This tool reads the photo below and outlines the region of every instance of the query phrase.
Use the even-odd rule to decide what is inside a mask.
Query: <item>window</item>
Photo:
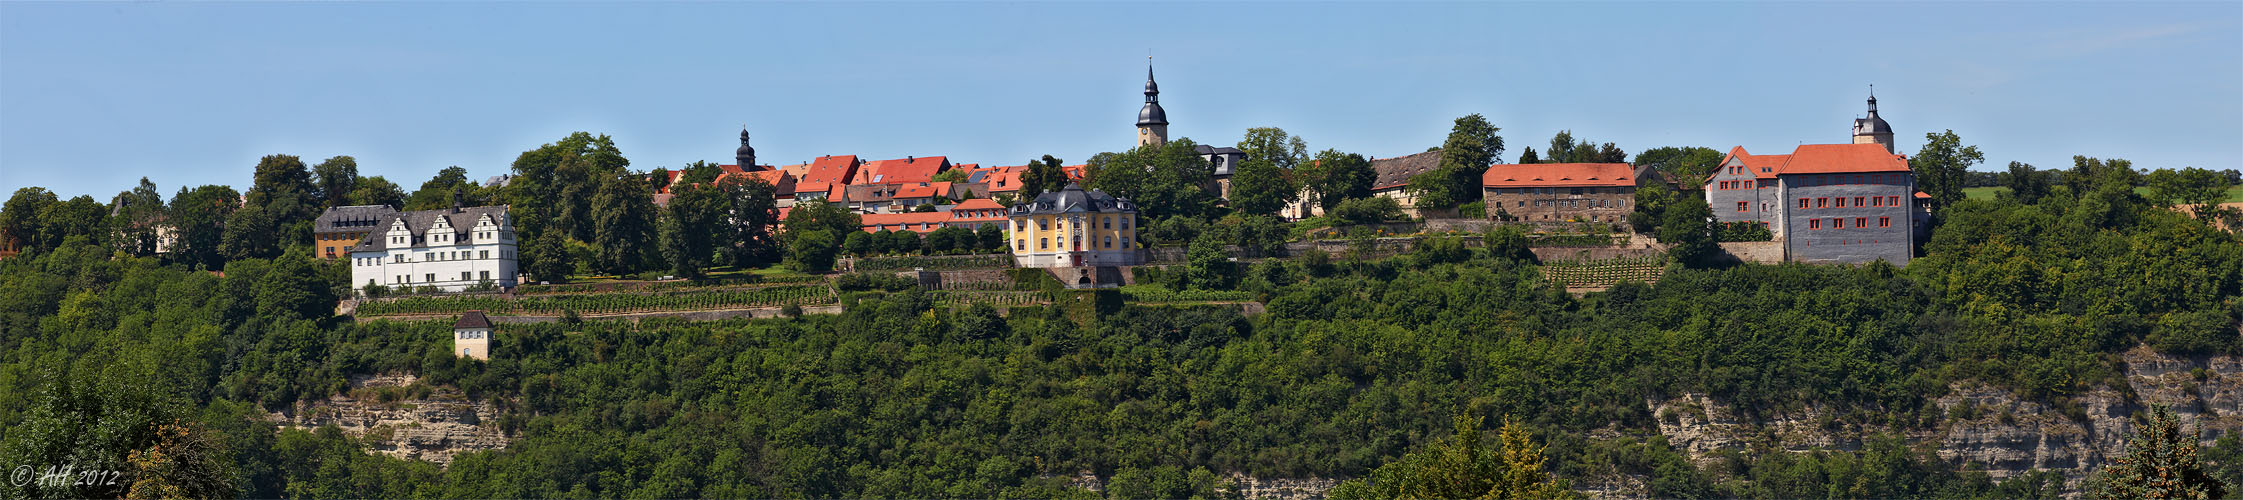
[[[479,279],[484,280],[490,280],[489,271],[479,271]]]
[[[1846,207],[1847,199],[1843,197],[1835,198],[1833,208],[1842,208]]]
[[[1025,221],[1019,220],[1014,220],[1014,227],[1015,225],[1014,231],[1025,231]]]
[[[1867,228],[1867,221],[1866,217],[1857,217],[1854,221],[1854,227],[1859,228]]]
[[[1867,206],[1883,206],[1883,196],[1877,197],[1869,197],[1868,199],[1871,204]]]
[[[471,349],[467,348],[463,348],[461,354],[463,356],[471,356],[471,352],[470,354]]]
[[[1879,228],[1886,228],[1890,227],[1890,217],[1879,217]]]
[[[1800,209],[1805,209],[1809,208],[1809,198],[1798,198],[1798,204]]]
[[[1523,200],[1515,202],[1517,207],[1522,207],[1526,206],[1526,201]]]
[[[1863,204],[1865,198],[1861,197],[1854,197],[1854,205],[1858,207],[1867,206]]]
[[[1025,250],[1025,239],[1016,240],[1016,250]]]
[[[490,258],[488,250],[479,251],[478,258],[481,259],[488,259]]]
[[[426,281],[432,283],[436,281],[434,277],[436,275],[433,273],[426,273]]]
[[[467,271],[461,271],[461,281],[468,281],[472,280],[471,272]]]
[[[1816,198],[1816,204],[1815,208],[1824,208],[1828,207],[1828,198]]]
[[[1808,222],[1809,222],[1808,229],[1813,230],[1817,230],[1821,229],[1821,219],[1809,219]]]
[[[1900,196],[1890,196],[1888,204],[1890,206],[1900,206]]]
[[[1737,212],[1745,212],[1749,211],[1749,202],[1741,201],[1737,203]]]
[[[1037,219],[1038,225],[1039,230],[1050,230],[1050,219],[1040,218]]]
[[[1113,229],[1113,217],[1109,216],[1102,218],[1103,228],[1106,229]]]
[[[1840,229],[1845,227],[1843,218],[1832,218],[1830,227],[1833,229]]]
[[[1132,248],[1129,237],[1121,237],[1121,244],[1122,248]]]
[[[1121,225],[1120,229],[1126,230],[1130,228],[1130,222],[1133,217],[1123,217],[1121,220]]]
[[[1039,238],[1039,249],[1049,249],[1049,238]]]
[[[1113,248],[1113,237],[1109,235],[1104,238],[1104,248]]]

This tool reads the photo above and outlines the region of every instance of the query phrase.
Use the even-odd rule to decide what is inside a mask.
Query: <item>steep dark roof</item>
[[[454,329],[468,329],[472,328],[485,329],[492,328],[492,324],[481,310],[472,310],[463,313],[458,321],[454,324]]]
[[[1010,209],[1013,216],[1087,212],[1106,213],[1137,211],[1134,204],[1128,200],[1118,198],[1097,190],[1084,191],[1078,183],[1070,183],[1060,191],[1041,193],[1031,202],[1015,205]]]
[[[397,210],[386,205],[364,205],[358,206],[332,207],[325,210],[315,221],[315,233],[367,231],[384,221],[387,216],[397,213]]]
[[[460,208],[456,213],[451,209],[429,210],[393,213],[385,217],[369,231],[351,251],[355,252],[380,252],[388,249],[386,233],[394,220],[404,220],[408,230],[413,234],[412,247],[424,247],[426,232],[440,216],[445,218],[454,235],[453,241],[468,241],[468,236],[479,217],[488,214],[504,226],[508,205],[489,206]]]
[[[1141,109],[1137,124],[1141,126],[1152,125],[1165,125],[1169,123],[1165,117],[1165,112],[1158,103],[1157,97],[1159,93],[1150,66],[1148,66],[1148,77],[1144,93],[1146,97],[1145,105]]]
[[[1197,154],[1243,154],[1243,151],[1232,147],[1219,147],[1201,144],[1203,145],[1196,145],[1194,149]]]
[[[1416,175],[1431,171],[1439,166],[1442,152],[1435,150],[1401,157],[1377,159],[1372,160],[1372,167],[1376,173],[1376,179],[1373,186],[1374,190],[1382,190],[1404,186]]]

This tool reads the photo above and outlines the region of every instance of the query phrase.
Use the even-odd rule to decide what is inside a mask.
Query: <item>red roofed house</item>
[[[850,184],[889,184],[923,182],[932,182],[935,175],[952,168],[946,157],[936,156],[934,157],[908,157],[904,159],[882,160],[866,163],[856,173]]]
[[[928,233],[946,226],[951,214],[939,211],[935,212],[860,214],[861,229],[867,232],[876,232],[881,230],[898,231],[910,231],[920,233]]]
[[[922,205],[929,205],[953,201],[956,197],[954,190],[954,182],[924,182],[903,185],[895,194],[893,200],[896,206],[908,209]]]
[[[840,186],[846,186],[857,174],[862,163],[854,154],[840,156],[823,156],[813,161],[804,175],[797,179],[794,194],[797,200],[825,199],[839,203],[844,196],[836,193],[842,192]]]
[[[1001,228],[1009,218],[1005,207],[989,199],[977,198],[963,201],[952,207],[949,212],[950,218],[945,224],[950,227],[960,227],[968,229],[976,229],[988,225],[995,225]]]
[[[1635,192],[1644,177],[1638,169],[1622,163],[1543,163],[1538,164],[1492,165],[1483,175],[1483,196],[1490,220],[1541,223],[1588,222],[1613,223],[1625,222],[1627,214],[1632,211]]]
[[[1855,121],[1855,144],[1803,144],[1787,155],[1752,155],[1741,147],[1733,148],[1704,186],[1706,198],[1719,222],[1756,222],[1766,226],[1783,245],[1786,260],[1809,262],[1864,263],[1882,259],[1896,265],[1905,265],[1922,237],[1924,212],[1917,207],[1914,177],[1905,156],[1893,153],[1890,127],[1876,114],[1874,97],[1870,99],[1870,117]]]

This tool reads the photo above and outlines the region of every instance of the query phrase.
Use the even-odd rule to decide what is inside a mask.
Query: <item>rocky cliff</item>
[[[2155,404],[2169,405],[2185,425],[2201,429],[2201,442],[2208,447],[2216,437],[2243,427],[2243,358],[2232,356],[2170,356],[2141,347],[2122,353],[2125,387],[2098,387],[2075,398],[2076,408],[2057,408],[2021,399],[2008,392],[1972,383],[1951,384],[1947,394],[1934,400],[1943,418],[1931,429],[1862,428],[1833,424],[1820,407],[1748,419],[1718,399],[1696,394],[1646,402],[1657,417],[1659,430],[1679,450],[1702,462],[1719,450],[1776,449],[1799,451],[1815,449],[1858,449],[1865,437],[1880,433],[1904,436],[1912,445],[1935,448],[1940,456],[1958,465],[1983,470],[1998,481],[2039,469],[2060,472],[2075,486],[2092,471],[2125,451],[2133,414]]]
[[[417,376],[392,374],[376,376],[353,376],[349,382],[350,390],[322,401],[300,402],[290,409],[270,414],[268,419],[283,426],[310,429],[332,424],[348,435],[365,439],[370,451],[407,459],[424,460],[447,465],[457,453],[503,448],[509,441],[495,426],[497,411],[489,402],[470,401],[456,389],[428,387],[416,384]]]

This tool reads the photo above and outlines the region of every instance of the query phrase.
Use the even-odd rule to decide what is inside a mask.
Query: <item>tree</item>
[[[2008,189],[2007,195],[2026,205],[2034,204],[2050,193],[2052,183],[2050,178],[2051,172],[2038,171],[2030,164],[2013,161],[2008,165],[2008,171],[2003,177],[2003,183]]]
[[[874,234],[861,231],[852,231],[843,240],[842,247],[848,254],[859,257],[869,256],[878,251],[878,243]]]
[[[1483,244],[1492,258],[1523,263],[1538,263],[1538,257],[1532,253],[1526,231],[1517,225],[1504,224],[1492,227],[1483,237]]]
[[[529,240],[529,244],[521,250],[521,269],[541,281],[558,283],[568,281],[576,266],[575,260],[567,250],[565,241],[566,237],[559,232],[555,231],[541,234]]]
[[[285,247],[278,237],[278,222],[265,207],[252,205],[233,212],[225,220],[221,246],[224,257],[229,260],[252,259],[267,259],[279,256]]]
[[[1481,194],[1480,183],[1482,175],[1495,159],[1501,157],[1504,147],[1499,128],[1494,126],[1478,113],[1455,119],[1451,132],[1440,148],[1442,152],[1440,166],[1433,171],[1411,178],[1410,188],[1419,194],[1415,205],[1425,208],[1446,209],[1480,199]]]
[[[1507,420],[1491,449],[1483,432],[1478,429],[1480,419],[1461,416],[1453,417],[1454,434],[1373,470],[1367,477],[1345,481],[1331,491],[1331,498],[1338,500],[1424,498],[1483,499],[1536,498],[1579,498],[1580,494],[1569,489],[1568,483],[1542,470],[1545,460],[1543,447],[1533,442],[1526,429],[1518,423]]]
[[[2171,206],[2191,206],[2200,214],[2207,211],[2226,197],[2227,182],[2218,173],[2195,166],[2177,170],[2162,169],[2151,172],[2146,179],[2152,194],[2159,203]]]
[[[225,262],[224,246],[226,223],[231,216],[241,208],[239,194],[227,186],[205,185],[191,189],[184,188],[172,198],[168,211],[169,224],[176,230],[172,258],[196,268],[212,270],[222,268]]]
[[[1197,144],[1186,137],[1163,145],[1142,146],[1123,153],[1096,155],[1088,166],[1088,178],[1083,187],[1102,190],[1115,196],[1131,200],[1139,207],[1141,216],[1153,219],[1162,219],[1173,216],[1185,216],[1205,220],[1212,217],[1216,195],[1207,189],[1212,185],[1213,165],[1195,151]]]
[[[1385,196],[1373,196],[1365,198],[1352,199],[1341,203],[1326,215],[1344,224],[1364,225],[1406,219],[1407,216],[1393,199]]]
[[[1628,156],[1625,151],[1618,147],[1613,143],[1607,142],[1602,144],[1598,150],[1597,156],[1595,162],[1600,163],[1627,163]]]
[[[348,205],[381,205],[397,208],[403,207],[406,195],[398,185],[381,176],[374,176],[361,179],[354,187],[349,196]]]
[[[1669,246],[1668,253],[1671,260],[1693,267],[1704,267],[1710,265],[1713,257],[1719,252],[1711,231],[1712,216],[1711,209],[1703,199],[1693,196],[1681,196],[1674,199],[1664,211],[1657,238]]]
[[[1000,223],[995,224],[985,224],[975,230],[978,243],[976,247],[984,251],[1001,251],[1005,249],[1004,233]]]
[[[1225,290],[1230,288],[1233,281],[1234,265],[1222,242],[1215,238],[1202,238],[1193,239],[1187,250],[1187,287],[1211,290]]]
[[[1318,174],[1307,181],[1309,190],[1317,196],[1318,207],[1328,213],[1345,200],[1366,198],[1371,196],[1371,191],[1377,175],[1366,158],[1358,154],[1344,153],[1330,148],[1317,154],[1312,171]]]
[[[786,231],[780,239],[789,252],[784,261],[791,268],[799,270],[810,269],[831,269],[832,254],[837,253],[842,235],[860,231],[861,221],[858,215],[838,205],[818,200],[797,202],[789,211],[784,224]],[[800,239],[814,232],[823,235],[813,242],[826,248],[814,249]],[[811,254],[799,258],[793,254],[808,250],[816,250]]]
[[[137,256],[151,256],[155,254],[158,246],[159,226],[164,224],[164,200],[154,184],[144,176],[133,190],[118,193],[109,207],[112,214],[110,240],[117,251]]]
[[[780,253],[775,231],[779,221],[775,187],[758,177],[729,176],[716,183],[725,203],[719,225],[726,230],[719,235],[718,245],[723,263],[740,268],[762,267],[777,261]]]
[[[45,211],[47,206],[58,202],[54,194],[41,187],[25,187],[18,189],[0,209],[0,235],[15,241],[22,250],[44,249],[48,247],[42,238],[43,230],[41,214]]]
[[[455,206],[480,206],[485,204],[484,200],[476,199],[472,195],[478,187],[468,179],[465,169],[457,166],[451,166],[441,170],[437,175],[422,184],[407,200],[404,211],[445,209]]]
[[[1265,160],[1282,171],[1292,171],[1308,159],[1307,146],[1302,138],[1290,135],[1279,127],[1257,127],[1248,129],[1236,147],[1246,154],[1248,160]]]
[[[1019,177],[1020,183],[1019,195],[1022,200],[1032,200],[1041,193],[1062,190],[1068,181],[1067,175],[1062,165],[1063,161],[1050,155],[1044,155],[1039,159],[1030,161]]]
[[[315,179],[316,195],[325,207],[330,207],[352,205],[352,196],[360,179],[355,158],[350,156],[334,156],[313,167]]]
[[[787,266],[802,273],[823,273],[831,270],[834,262],[836,246],[831,232],[821,229],[796,232],[792,237],[786,261]]]
[[[261,208],[264,215],[272,219],[270,230],[264,237],[276,240],[274,245],[308,244],[311,236],[311,223],[322,211],[308,167],[298,157],[291,155],[269,155],[262,158],[255,169],[255,183],[245,195],[245,206]]]
[[[1917,155],[1909,160],[1920,190],[1930,195],[1933,208],[1937,210],[1961,201],[1964,197],[1963,191],[1968,168],[1984,161],[1984,155],[1974,146],[1964,146],[1959,137],[1951,129],[1940,133],[1926,133],[1927,143],[1922,147]]]
[[[592,240],[596,219],[592,216],[594,194],[604,183],[602,179],[626,175],[629,162],[607,135],[594,136],[586,132],[575,132],[561,140],[521,153],[512,166],[515,175],[502,196],[517,212],[518,231],[532,239],[549,226],[576,240]]]
[[[1525,147],[1516,163],[1521,164],[1533,164],[1542,162],[1540,158],[1532,147]]]
[[[1664,220],[1666,207],[1678,196],[1662,184],[1655,183],[1636,190],[1634,196],[1634,207],[1628,217],[1628,221],[1634,232],[1652,234]]]
[[[228,452],[217,436],[195,423],[175,419],[171,423],[155,426],[152,443],[148,448],[134,451],[127,455],[126,462],[131,472],[124,498],[231,498],[238,495],[235,469],[228,459]]]
[[[2136,423],[2134,436],[2130,439],[2126,456],[2113,459],[2111,464],[2096,472],[2092,488],[2096,497],[2105,498],[2177,499],[2186,498],[2224,498],[2229,486],[2208,474],[2197,455],[2195,434],[2183,431],[2166,405],[2154,405],[2146,421]]]
[[[965,182],[968,178],[967,170],[954,168],[936,174],[930,179],[934,182]]]
[[[39,212],[40,239],[44,242],[42,248],[51,249],[68,244],[88,244],[107,248],[110,209],[86,194],[71,199],[44,205]],[[80,242],[72,243],[72,238],[83,238]]]
[[[885,231],[875,235],[881,239],[883,249],[887,252],[902,255],[919,254],[924,248],[924,241],[921,235],[916,232],[907,230]]]
[[[1250,157],[1236,167],[1232,181],[1230,202],[1233,209],[1241,213],[1257,215],[1275,215],[1294,199],[1299,191],[1286,180],[1286,171],[1271,161],[1260,158]]]
[[[651,191],[646,188],[640,176],[622,175],[605,177],[594,200],[594,244],[598,247],[593,268],[598,272],[614,275],[624,275],[646,269],[653,256],[650,251],[656,225],[656,212],[652,204]]]
[[[256,292],[257,316],[261,318],[287,318],[320,321],[332,316],[338,298],[334,292],[334,284],[324,279],[309,253],[308,247],[297,247],[271,261],[269,266],[257,277]]]
[[[1721,152],[1710,148],[1694,147],[1664,147],[1648,149],[1637,154],[1634,159],[1635,166],[1651,165],[1685,189],[1694,190],[1702,186],[1727,156]]]
[[[723,192],[713,186],[690,184],[683,184],[673,195],[663,213],[659,233],[662,252],[670,264],[671,274],[679,277],[698,280],[705,276],[705,269],[712,265],[719,236],[727,232],[721,224],[726,206]]]

